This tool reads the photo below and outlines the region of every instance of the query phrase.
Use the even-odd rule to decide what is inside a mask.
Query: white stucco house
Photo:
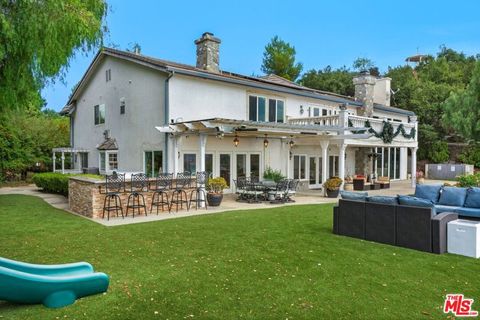
[[[74,155],[74,169],[79,171],[83,167],[98,167],[103,174],[113,171],[144,172],[153,176],[156,172],[209,171],[215,176],[223,176],[232,187],[233,180],[240,176],[261,176],[267,167],[280,170],[290,178],[301,179],[303,188],[319,188],[326,179],[332,176],[344,177],[356,174],[388,176],[393,180],[415,179],[417,142],[417,121],[414,113],[390,106],[390,79],[361,74],[354,79],[356,97],[348,97],[304,87],[277,76],[269,75],[262,77],[244,76],[219,69],[219,52],[220,40],[209,33],[204,33],[195,43],[197,47],[197,62],[194,66],[165,61],[136,53],[104,48],[97,54],[66,105],[61,112],[69,115],[71,122],[71,146],[67,149],[57,149],[60,153],[70,152]]]

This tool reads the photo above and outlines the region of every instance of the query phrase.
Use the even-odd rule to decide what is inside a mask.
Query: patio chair
[[[112,175],[108,175],[105,177],[106,181],[105,188],[106,186],[106,193],[104,201],[103,209],[102,218],[103,219],[105,215],[105,211],[107,211],[107,220],[109,220],[110,215],[110,211],[115,211],[118,218],[118,211],[120,211],[122,218],[124,218],[123,210],[120,197],[120,193],[124,192],[125,188],[125,174],[118,174],[114,172]],[[112,205],[112,199],[115,202]]]
[[[246,185],[247,179],[244,177],[239,177],[238,179],[234,180],[233,179],[235,186],[235,191],[238,196],[236,200],[237,201],[243,201],[247,200],[247,192]]]
[[[158,177],[156,177],[153,188],[149,188],[153,192],[150,211],[151,214],[154,206],[156,207],[156,212],[158,216],[159,207],[161,207],[162,211],[165,211],[165,204],[170,213],[170,204],[168,192],[171,189],[173,181],[173,173],[160,173]]]
[[[169,210],[170,212],[174,204],[176,205],[176,212],[178,212],[179,204],[181,209],[183,209],[183,204],[185,204],[188,212],[189,208],[189,203],[186,190],[190,188],[192,178],[190,172],[185,172],[183,173],[178,173],[175,180],[175,187],[171,197],[170,206]]]
[[[296,195],[296,191],[298,187],[299,183],[299,180],[297,179],[291,179],[290,181],[289,179],[288,191],[286,195],[286,201],[289,202],[295,202],[295,200],[291,199],[293,198],[291,197]]]
[[[253,181],[249,179],[245,179],[245,196],[246,200],[250,203],[256,203],[261,202],[258,200],[264,196],[264,190],[263,188],[259,188],[259,183]]]
[[[130,193],[128,197],[127,204],[127,210],[126,215],[128,216],[129,209],[132,209],[132,218],[134,218],[136,209],[140,214],[142,207],[144,210],[145,216],[147,216],[147,212],[145,199],[143,193],[148,190],[148,180],[147,176],[143,173],[137,174],[131,174],[131,184]]]
[[[201,204],[202,203],[204,203],[206,211],[207,209],[208,211],[207,198],[207,194],[205,190],[205,187],[208,179],[210,175],[207,171],[202,171],[204,172],[197,172],[196,175],[196,179],[195,183],[196,185],[195,189],[191,191],[190,195],[189,206],[191,206],[191,203],[194,202],[196,211]]]
[[[287,202],[288,192],[289,190],[290,180],[286,179],[283,179],[277,183],[276,189],[268,192],[269,196],[272,195],[274,196],[275,200],[269,202],[273,204],[278,203],[283,203]]]

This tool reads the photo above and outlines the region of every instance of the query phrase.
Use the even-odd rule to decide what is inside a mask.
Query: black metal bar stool
[[[151,214],[154,206],[156,207],[156,212],[158,216],[159,206],[164,211],[165,204],[170,213],[170,204],[169,197],[167,192],[171,189],[173,181],[173,173],[160,173],[158,177],[155,179],[155,183],[154,187],[149,190],[153,191],[150,212]]]
[[[201,172],[197,172],[196,175],[195,189],[191,191],[190,196],[189,204],[191,207],[191,203],[194,202],[196,210],[197,210],[199,206],[203,203],[205,204],[205,209],[207,210],[208,209],[207,202],[207,195],[205,189],[206,184],[209,177],[209,173],[205,171]]]
[[[178,173],[175,182],[175,188],[172,194],[172,199],[171,197],[169,212],[175,203],[176,207],[176,211],[177,213],[179,204],[182,210],[185,203],[187,207],[187,212],[189,209],[189,203],[186,190],[190,187],[192,178],[191,179],[191,175],[188,171],[187,173]]]
[[[125,190],[125,174],[120,174],[114,173],[111,175],[106,175],[106,182],[105,186],[106,190],[106,195],[104,201],[103,209],[102,218],[103,219],[105,215],[105,211],[107,211],[107,219],[109,221],[110,211],[115,211],[118,218],[118,211],[120,211],[122,218],[124,218],[123,209],[121,204],[121,200],[119,194]],[[115,202],[112,205],[112,199]]]
[[[145,199],[142,193],[148,190],[148,180],[147,176],[143,173],[137,174],[131,174],[131,190],[127,202],[127,210],[126,214],[128,217],[128,210],[131,209],[133,210],[133,217],[134,219],[136,208],[138,211],[138,213],[141,213],[141,208],[145,209],[144,210],[145,216],[147,216],[147,212]]]

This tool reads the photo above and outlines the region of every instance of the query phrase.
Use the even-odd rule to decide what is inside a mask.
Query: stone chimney
[[[376,82],[376,78],[368,72],[361,72],[357,77],[353,78],[353,82],[355,86],[355,100],[361,102],[364,106],[359,110],[358,114],[362,116],[370,117],[373,115],[374,93],[375,86]]]
[[[220,71],[219,66],[219,48],[221,41],[220,39],[216,37],[211,33],[205,31],[199,39],[195,40],[195,43],[197,47],[196,51],[197,57],[196,67],[209,71],[216,72],[218,73]]]

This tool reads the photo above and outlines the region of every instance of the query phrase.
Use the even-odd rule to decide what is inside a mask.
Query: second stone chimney
[[[221,41],[220,39],[216,37],[211,33],[205,31],[199,39],[195,40],[197,58],[196,67],[209,71],[218,73],[220,71],[219,66],[219,48]]]
[[[362,72],[357,76],[353,78],[353,82],[355,86],[355,100],[361,102],[364,106],[359,110],[358,114],[362,116],[369,117],[373,116],[374,95],[374,91],[376,82],[376,78],[368,72]]]

